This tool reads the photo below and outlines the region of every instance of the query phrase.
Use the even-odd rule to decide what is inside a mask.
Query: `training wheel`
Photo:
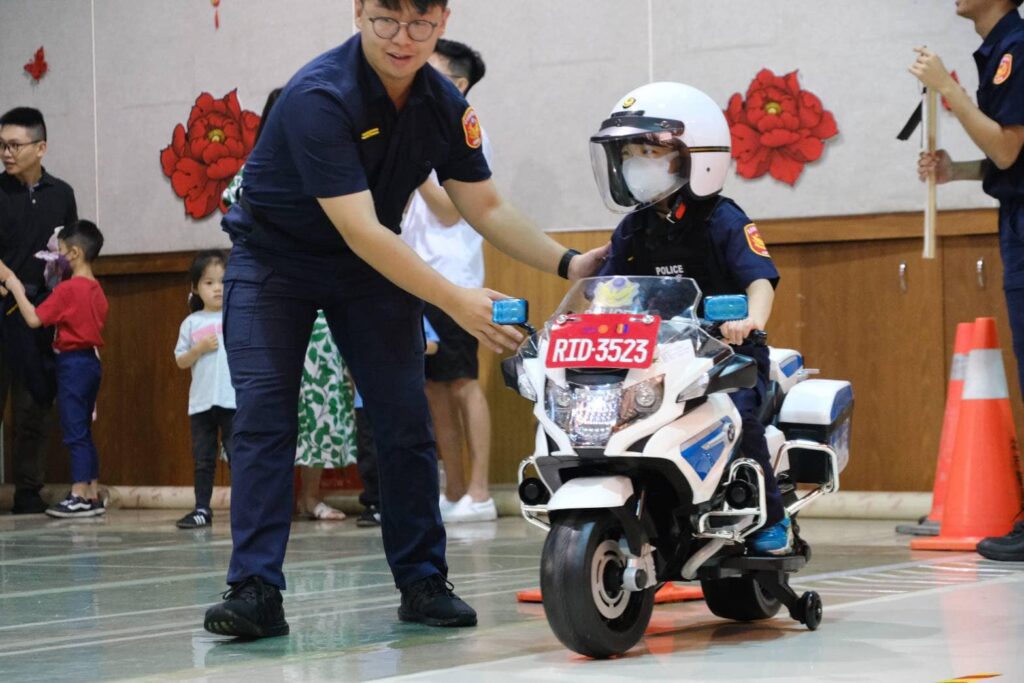
[[[820,624],[823,612],[823,608],[821,599],[818,593],[814,591],[804,592],[799,601],[802,622],[809,630],[813,631],[817,629]]]

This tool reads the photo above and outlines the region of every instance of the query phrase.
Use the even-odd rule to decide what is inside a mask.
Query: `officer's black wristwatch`
[[[568,279],[569,276],[568,272],[571,260],[575,256],[580,255],[579,251],[570,248],[564,253],[559,263],[557,272],[559,276],[564,279]]]

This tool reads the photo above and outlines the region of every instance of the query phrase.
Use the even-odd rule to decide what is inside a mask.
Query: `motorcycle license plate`
[[[549,368],[606,367],[611,368],[647,368],[652,364],[661,317],[632,314],[577,314],[560,323],[553,324],[550,333],[546,363]]]

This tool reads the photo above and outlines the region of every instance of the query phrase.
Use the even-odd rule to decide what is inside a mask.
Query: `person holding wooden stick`
[[[984,192],[999,200],[999,225],[1000,249],[1004,270],[1004,287],[1021,387],[1024,391],[1024,156],[1020,153],[1024,145],[1024,21],[1019,14],[1020,0],[956,0],[957,14],[972,21],[984,42],[973,55],[980,75],[976,106],[949,74],[938,55],[924,47],[916,48],[917,58],[909,69],[926,87],[942,94],[966,132],[986,155],[979,161],[954,162],[945,150],[922,154],[917,168],[923,181],[934,175],[935,182],[942,183],[954,180],[982,180]],[[982,540],[977,551],[987,558],[1006,561],[1024,561],[1024,521],[1019,521],[1008,536]]]

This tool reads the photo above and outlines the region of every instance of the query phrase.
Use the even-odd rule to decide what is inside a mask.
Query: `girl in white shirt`
[[[222,325],[223,281],[227,257],[222,250],[206,250],[198,253],[190,269],[191,291],[189,297],[189,306],[192,312],[181,324],[175,355],[178,368],[191,369],[192,379],[189,395],[189,408],[194,466],[195,509],[176,522],[176,527],[186,529],[204,527],[212,523],[211,499],[218,451],[218,437],[226,455],[230,460],[232,427],[236,404],[223,342]]]

